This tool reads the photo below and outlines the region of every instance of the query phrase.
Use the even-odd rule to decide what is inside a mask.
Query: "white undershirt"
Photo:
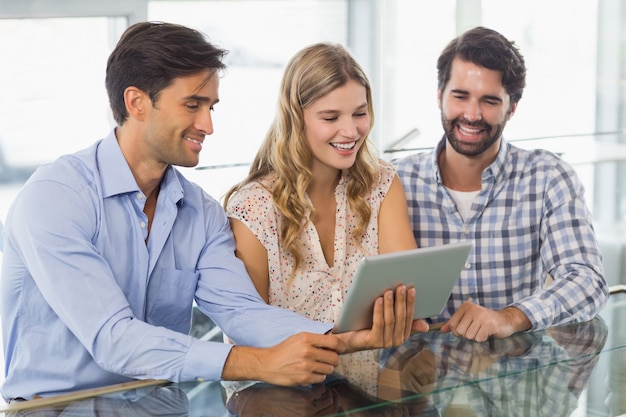
[[[467,192],[454,190],[446,187],[446,188],[455,202],[458,210],[464,220],[467,219],[471,211],[471,207],[475,197],[476,197],[481,190]]]

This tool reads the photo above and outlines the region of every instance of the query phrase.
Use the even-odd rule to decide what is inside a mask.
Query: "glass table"
[[[281,387],[252,382],[235,382],[231,383],[201,382],[172,384],[156,381],[141,381],[79,393],[15,404],[3,412],[5,416],[271,416],[279,417],[308,416],[383,416],[387,417],[432,416],[612,416],[626,415],[626,296],[623,287],[610,297],[609,304],[596,319],[583,323],[556,327],[543,331],[516,334],[509,338],[477,343],[436,331],[413,335],[405,344],[397,348],[366,351],[342,356],[337,372],[323,384],[303,387]]]

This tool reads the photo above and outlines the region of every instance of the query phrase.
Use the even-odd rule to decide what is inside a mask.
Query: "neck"
[[[342,170],[332,169],[312,169],[312,179],[307,189],[307,193],[311,196],[313,194],[321,195],[328,194],[334,195],[335,190],[342,174]]]
[[[140,135],[131,131],[125,126],[116,128],[116,137],[122,152],[135,179],[140,189],[147,198],[152,195],[159,192],[158,191],[168,165],[163,163],[159,163],[147,157],[147,152],[141,146],[143,141]]]
[[[499,150],[500,139],[494,145],[481,154],[473,156],[464,155],[456,152],[448,142],[438,157],[438,164],[444,186],[453,190],[462,191],[476,191],[481,189],[482,185],[482,173],[495,159]]]

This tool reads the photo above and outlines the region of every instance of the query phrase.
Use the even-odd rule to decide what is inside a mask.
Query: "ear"
[[[509,111],[507,115],[507,122],[512,118],[516,110],[518,102],[512,104]]]
[[[143,120],[146,114],[145,110],[147,105],[150,105],[150,100],[146,93],[138,88],[133,86],[128,86],[124,92],[124,97],[126,108],[130,118],[134,118],[139,120]]]
[[[442,93],[441,89],[437,89],[437,105],[440,110],[441,110],[442,104],[441,106],[441,101]]]

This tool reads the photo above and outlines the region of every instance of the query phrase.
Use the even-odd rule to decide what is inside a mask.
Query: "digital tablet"
[[[401,284],[416,288],[416,298],[413,318],[425,318],[441,314],[456,282],[466,262],[473,244],[470,240],[437,246],[421,248],[366,257],[361,260],[347,294],[338,320],[335,324],[334,332],[343,332],[370,328],[372,324],[373,306],[375,299],[380,296],[388,289],[393,289]]]

